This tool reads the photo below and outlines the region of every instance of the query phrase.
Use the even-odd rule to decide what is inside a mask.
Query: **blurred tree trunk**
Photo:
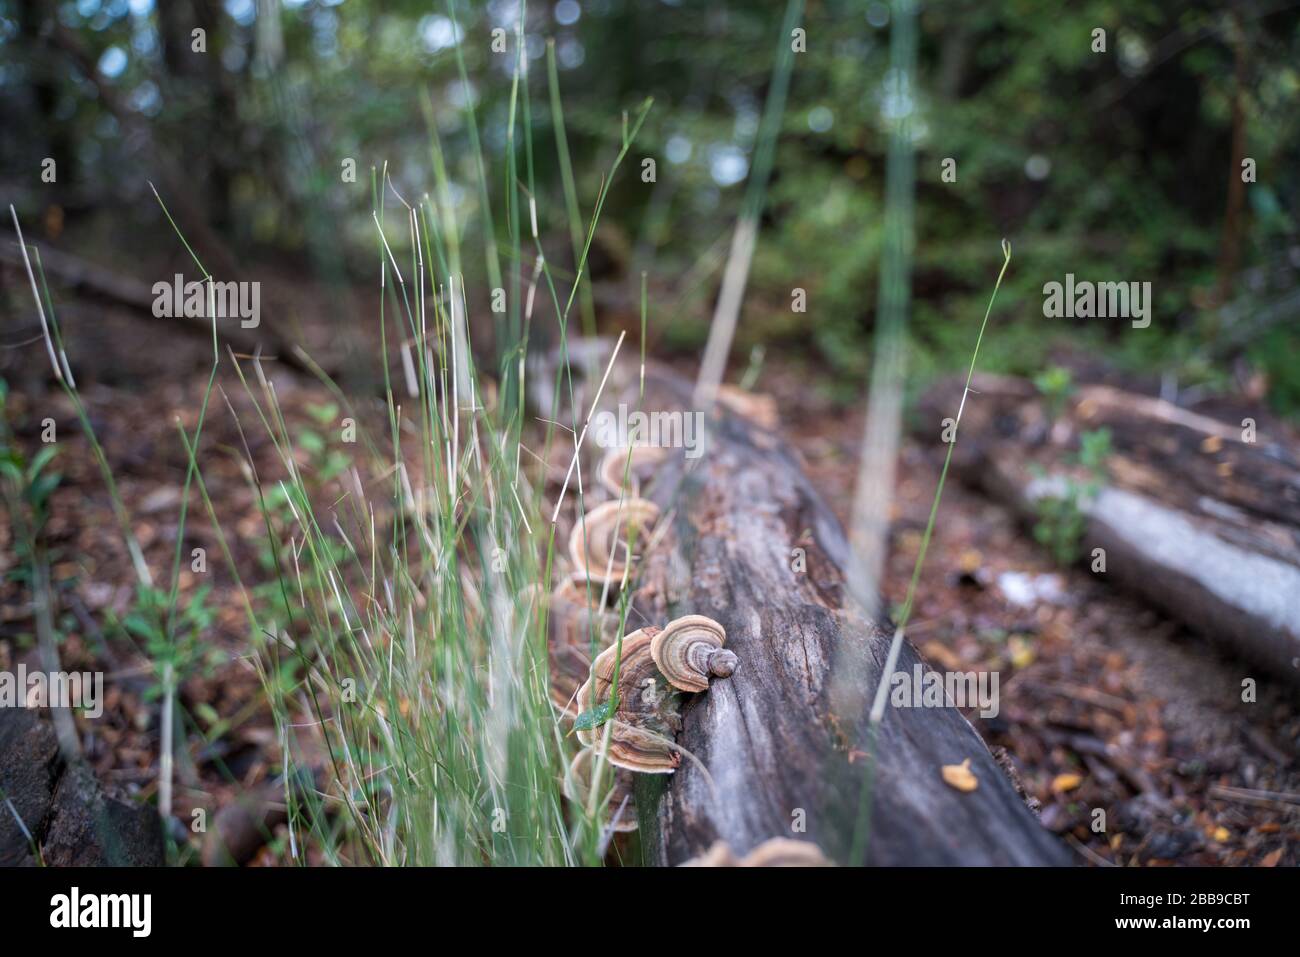
[[[216,275],[229,277],[237,273],[237,265],[226,244],[213,229],[195,196],[199,189],[193,167],[160,139],[158,124],[148,123],[141,114],[126,105],[98,71],[93,58],[72,30],[56,22],[51,39],[52,45],[70,60],[84,79],[94,86],[100,102],[130,136],[138,138],[148,159],[148,165],[156,169],[162,181],[162,190],[178,216],[184,232],[205,251],[207,268]]]
[[[1220,254],[1217,299],[1220,304],[1225,303],[1232,297],[1240,255],[1245,190],[1241,165],[1246,150],[1244,101],[1246,95],[1247,49],[1244,23],[1239,9],[1234,9],[1232,17],[1232,30],[1235,68],[1232,99],[1231,142],[1227,198]]]
[[[214,229],[225,231],[232,223],[231,197],[240,135],[236,95],[232,77],[222,63],[224,13],[218,0],[171,0],[157,5],[164,74],[161,85],[167,96],[180,104],[180,121],[173,133],[182,167],[192,173],[199,201]],[[205,52],[195,52],[193,30],[202,29],[205,34]]]
[[[60,96],[56,70],[46,58],[38,55],[43,46],[41,39],[45,21],[50,12],[43,0],[20,0],[19,12],[20,49],[26,52],[26,67],[29,76],[33,102],[42,121],[36,128],[44,133],[43,157],[53,158],[57,162],[58,175],[55,195],[64,196],[75,183],[76,165],[76,150],[67,123],[59,122],[56,117]],[[27,136],[35,131],[29,130]]]

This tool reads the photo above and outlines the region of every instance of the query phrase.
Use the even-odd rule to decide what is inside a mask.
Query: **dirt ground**
[[[1006,511],[952,481],[947,484],[909,635],[931,664],[946,670],[997,670],[1002,708],[996,718],[971,720],[992,747],[1004,749],[1045,825],[1065,838],[1086,863],[1134,865],[1300,865],[1300,807],[1269,796],[1300,793],[1300,703],[1266,680],[1255,703],[1241,701],[1242,664],[1079,569],[1058,568]],[[36,443],[42,418],[52,416],[59,426],[62,484],[54,494],[49,530],[66,668],[106,670],[108,699],[104,717],[82,730],[92,765],[99,776],[145,800],[155,796],[158,754],[157,679],[137,641],[103,629],[110,615],[127,613],[134,578],[96,462],[66,398],[41,386],[39,343],[6,353],[0,371],[10,382],[10,423],[26,447]],[[176,546],[177,513],[186,464],[175,422],[194,428],[211,357],[209,342],[108,308],[80,305],[64,310],[65,335],[88,409],[147,557],[154,568],[169,569]],[[195,493],[182,547],[182,604],[206,586],[211,619],[203,633],[204,653],[181,687],[192,745],[178,765],[177,824],[200,806],[212,814],[277,772],[282,754],[256,673],[243,656],[248,636],[243,604],[200,495]],[[845,521],[857,472],[863,410],[836,408],[809,386],[816,373],[795,360],[769,357],[757,387],[776,396],[785,435],[798,447],[816,484]],[[239,431],[226,399],[245,423],[256,416],[238,380],[226,370],[204,431],[204,480],[230,541],[235,564],[256,579],[262,519],[240,462],[247,446],[265,480],[283,471],[261,427]],[[892,604],[902,602],[941,465],[938,452],[908,439],[901,456],[886,594]],[[0,669],[34,660],[31,595],[7,576],[0,586]],[[290,421],[310,422],[313,408],[331,401],[323,385],[269,363],[280,400]],[[0,573],[13,570],[7,523],[0,523]],[[210,569],[201,579],[188,570],[191,550],[206,548]],[[253,863],[274,863],[275,847],[263,850]]]
[[[1242,679],[1256,673],[1200,637],[1096,579],[1083,567],[1059,568],[1008,511],[951,480],[946,484],[908,635],[934,668],[1000,671],[1001,712],[991,720],[966,712],[990,746],[1005,748],[1044,824],[1075,847],[1084,861],[1099,865],[1294,865],[1300,862],[1300,809],[1267,796],[1300,792],[1300,704],[1291,690],[1260,677],[1258,701],[1242,702]],[[865,412],[841,413],[816,397],[811,370],[776,367],[763,374],[760,387],[776,395],[790,440],[798,447],[814,482],[846,523],[858,468]],[[925,448],[908,437],[901,454],[884,594],[894,608],[903,602],[942,466],[941,445]]]

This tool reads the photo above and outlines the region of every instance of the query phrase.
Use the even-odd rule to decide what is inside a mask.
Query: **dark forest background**
[[[1004,291],[1006,312],[982,359],[992,369],[1038,374],[1063,347],[1184,389],[1246,389],[1288,414],[1300,410],[1296,331],[1300,146],[1300,4],[1091,0],[1061,4],[948,0],[919,6],[912,379],[962,364],[1008,236],[1017,254]],[[482,250],[476,152],[464,109],[472,98],[493,195],[504,193],[516,3],[343,0],[6,0],[0,4],[0,189],[38,240],[152,282],[177,243],[147,185],[153,181],[215,273],[271,270],[322,290],[332,323],[356,324],[345,290],[373,287],[376,273],[370,168],[384,165],[408,199],[434,190],[432,131],[436,131],[470,251]],[[603,326],[635,321],[637,276],[649,271],[654,348],[693,352],[703,344],[772,71],[784,4],[729,0],[549,0],[527,4],[529,164],[548,255],[573,267],[547,81],[547,39],[552,39],[583,222],[619,145],[621,114],[653,95],[655,104],[604,210],[592,260],[596,314]],[[735,355],[743,361],[754,343],[804,356],[820,371],[809,383],[842,402],[860,395],[875,316],[887,133],[888,5],[811,0],[804,16],[808,52],[797,55]],[[1149,330],[1098,320],[1043,320],[1041,285],[1069,271],[1081,279],[1153,282],[1156,310]],[[464,256],[471,303],[486,304],[489,286],[482,255]],[[636,175],[643,156],[657,159],[654,185]],[[792,288],[808,290],[808,313],[790,310]],[[492,30],[504,28],[511,50],[493,53]],[[1255,160],[1256,182],[1241,183],[1241,157]],[[510,212],[498,201],[491,212],[504,235]],[[941,163],[955,158],[957,182],[942,182]],[[356,183],[341,182],[341,163],[356,160]],[[1106,53],[1091,50],[1095,28],[1106,29]],[[56,182],[42,182],[44,159],[56,161]],[[193,52],[193,29],[205,31],[206,53]],[[5,309],[12,317],[20,290],[8,290]]]

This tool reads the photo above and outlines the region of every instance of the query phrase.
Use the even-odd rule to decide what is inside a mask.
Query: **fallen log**
[[[100,783],[85,763],[65,760],[59,749],[57,737],[52,725],[36,709],[0,707],[0,806],[6,812],[0,816],[0,866],[161,866],[165,861],[162,829],[156,811]]]
[[[707,692],[684,695],[677,744],[686,752],[675,774],[638,775],[636,799],[644,854],[651,863],[677,865],[705,854],[720,839],[740,858],[774,837],[813,842],[835,863],[854,863],[855,838],[865,845],[858,860],[881,865],[1058,865],[1072,857],[1037,821],[967,719],[954,706],[888,708],[871,748],[866,718],[893,632],[885,623],[863,622],[842,608],[848,545],[836,519],[801,471],[795,456],[776,434],[737,413],[764,408],[743,395],[723,394],[718,411],[707,419],[707,444],[695,458],[675,448],[642,492],[659,504],[662,516],[640,560],[634,607],[656,626],[686,614],[708,616],[722,625],[739,665],[730,676],[713,679]],[[672,414],[690,409],[691,385],[661,367],[647,368],[644,403],[638,403],[637,366],[617,365],[599,408],[612,413],[617,407]],[[946,782],[944,768],[967,761],[978,785],[966,792]],[[541,408],[550,409],[546,389],[554,380],[554,362],[534,370]],[[924,664],[906,642],[896,668],[907,675]],[[599,382],[603,368],[580,349],[570,359]],[[848,696],[831,693],[844,673],[852,675]],[[870,811],[867,827],[858,822],[863,807]],[[578,390],[581,407],[593,392]]]
[[[1157,399],[1104,386],[1082,386],[1057,409],[1024,380],[979,376],[965,408],[953,460],[954,473],[1015,510],[1032,526],[1044,521],[1044,505],[1070,499],[1083,520],[1078,556],[1103,579],[1120,584],[1191,628],[1227,646],[1242,659],[1300,685],[1300,461],[1288,436],[1267,434],[1252,421],[1225,421]],[[1083,434],[1108,430],[1110,452],[1092,490],[1080,495],[1072,454]],[[921,429],[938,437],[941,420],[959,406],[962,384],[949,381],[935,388],[922,402]]]
[[[155,295],[150,285],[133,277],[120,274],[68,253],[42,247],[39,254],[42,271],[51,281],[81,295],[110,302],[139,314],[148,314],[149,321],[175,323],[185,332],[211,339],[213,321],[208,317],[192,317],[183,314],[164,320],[153,317]],[[268,323],[263,323],[255,330],[243,328],[237,320],[218,319],[217,335],[236,352],[245,355],[263,354],[264,361],[275,359],[303,372],[312,373],[311,365],[304,361],[298,349],[288,345]],[[0,244],[0,262],[22,273],[25,268],[21,250],[14,243]],[[36,308],[31,304],[33,317]]]

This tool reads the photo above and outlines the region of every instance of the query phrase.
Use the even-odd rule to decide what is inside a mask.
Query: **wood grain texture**
[[[1088,559],[1096,547],[1106,551],[1104,580],[1122,586],[1181,622],[1237,653],[1246,668],[1253,666],[1300,686],[1300,464],[1287,435],[1260,430],[1255,442],[1243,442],[1241,423],[1214,418],[1147,397],[1103,386],[1083,387],[1054,420],[1035,390],[1023,381],[986,377],[975,384],[980,399],[968,405],[954,459],[956,474],[1016,511],[1032,526],[1042,498],[1062,494],[1067,455],[1082,430],[1108,428],[1113,451],[1106,463],[1107,478],[1094,498],[1078,502],[1087,523],[1080,554]],[[960,398],[959,382],[938,386],[923,403],[923,419],[934,422]]]
[[[676,866],[722,839],[740,856],[773,836],[811,840],[835,861],[848,864],[864,785],[867,712],[888,651],[890,629],[854,620],[840,608],[848,546],[842,529],[780,438],[724,410],[709,420],[708,448],[696,459],[676,451],[647,490],[664,511],[654,540],[641,558],[635,606],[654,623],[686,614],[704,614],[722,623],[741,664],[730,678],[714,678],[707,693],[684,696],[679,743],[692,754],[670,778],[641,779],[637,797],[645,846],[652,861]],[[1060,865],[1072,862],[1068,851],[1042,828],[968,721],[955,708],[890,708],[880,730],[864,862],[887,865]],[[647,373],[645,410],[681,410],[689,403],[689,386],[666,370],[652,367]],[[635,374],[617,372],[601,408],[637,407]],[[976,791],[964,794],[942,782],[941,767],[967,759],[980,784]],[[908,643],[897,666],[909,672],[920,659]],[[793,571],[793,549],[806,550],[807,571]],[[798,817],[807,821],[805,833],[791,831]],[[832,695],[838,677],[847,693]]]

